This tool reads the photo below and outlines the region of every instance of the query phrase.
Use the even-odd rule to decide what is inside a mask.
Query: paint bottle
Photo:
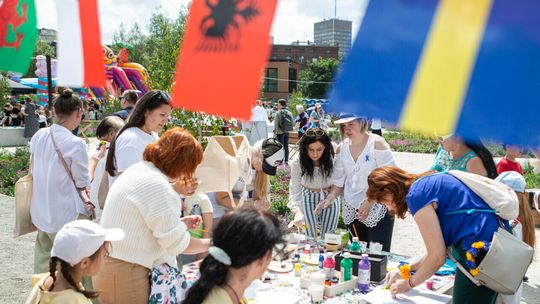
[[[294,275],[298,277],[301,276],[302,264],[300,263],[296,263],[294,266]]]
[[[353,262],[350,258],[350,252],[346,252],[343,254],[343,258],[341,261],[340,278],[341,282],[349,281],[351,278],[352,266]]]
[[[361,251],[361,246],[360,246],[358,237],[353,237],[353,240],[350,246],[349,245],[349,249],[351,252],[360,253]]]
[[[323,265],[325,257],[324,256],[322,252],[319,256],[319,268],[322,268],[320,269],[324,268]]]
[[[369,291],[370,286],[371,266],[369,260],[368,254],[362,254],[362,257],[358,264],[358,286],[357,286],[359,290],[363,292],[365,291]]]
[[[328,280],[332,280],[332,279],[334,275],[335,261],[332,255],[332,253],[328,252],[326,253],[326,257],[323,262],[323,270],[326,276],[327,281]]]
[[[311,246],[310,244],[306,244],[304,248],[304,253],[309,255],[310,253],[311,255]]]

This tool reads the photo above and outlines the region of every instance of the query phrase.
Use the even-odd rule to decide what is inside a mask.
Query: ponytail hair
[[[529,203],[529,193],[525,192],[515,192],[518,196],[519,200],[519,218],[521,219],[522,229],[522,240],[529,245],[534,249],[535,245],[535,227],[533,214],[530,208]]]
[[[498,175],[495,163],[492,155],[490,151],[484,146],[482,142],[478,139],[473,141],[465,141],[463,144],[476,153],[481,160],[486,171],[487,178],[495,179]]]
[[[214,288],[224,284],[228,274],[229,267],[236,268],[242,268],[263,257],[277,247],[284,247],[285,242],[280,224],[277,218],[271,213],[250,207],[241,208],[225,214],[221,219],[213,232],[213,245],[221,249],[230,257],[231,265],[227,266],[216,259],[210,254],[202,261],[200,267],[201,278],[188,290],[183,304],[199,304],[203,302]]]

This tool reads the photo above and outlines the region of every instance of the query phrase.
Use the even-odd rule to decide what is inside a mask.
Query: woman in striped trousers
[[[307,130],[299,142],[299,157],[291,162],[291,176],[289,188],[289,207],[295,215],[294,220],[289,226],[298,225],[305,221],[307,228],[307,236],[312,238],[323,237],[326,232],[334,231],[337,227],[340,210],[339,198],[335,199],[332,205],[318,213],[317,206],[321,200],[325,199],[332,185],[332,175],[334,159],[334,150],[330,137],[320,128],[312,128]]]

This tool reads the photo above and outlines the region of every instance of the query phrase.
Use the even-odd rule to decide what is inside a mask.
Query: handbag
[[[78,194],[82,201],[84,205],[84,209],[90,214],[90,220],[94,220],[96,218],[95,211],[95,206],[92,202],[87,192],[86,188],[78,188],[75,182],[73,175],[66,162],[57,144],[53,134],[52,127],[50,131],[51,138],[55,149],[63,166],[74,185],[76,189]]]
[[[16,182],[15,187],[15,225],[13,233],[13,237],[17,237],[23,235],[36,231],[37,229],[33,224],[31,218],[31,209],[33,185],[32,165],[33,163],[33,154],[32,159],[30,163],[29,174],[22,177]]]
[[[517,238],[506,230],[499,218],[501,226],[494,234],[490,247],[484,258],[477,267],[478,273],[474,278],[452,255],[450,249],[447,249],[448,257],[453,261],[463,274],[469,278],[476,286],[485,286],[492,290],[502,294],[514,294],[518,289],[529,266],[532,261],[533,255],[533,248]]]
[[[184,274],[175,267],[171,266],[168,263],[164,263],[152,268],[150,275],[150,287],[149,304],[165,303],[176,304],[180,304],[184,299],[189,286]]]

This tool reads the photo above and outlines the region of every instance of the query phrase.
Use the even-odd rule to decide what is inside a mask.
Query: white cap
[[[511,188],[516,192],[525,192],[526,184],[525,178],[522,175],[515,171],[505,171],[500,174],[495,180],[500,182],[506,185]]]
[[[107,241],[115,241],[122,240],[125,234],[123,230],[118,228],[106,229],[95,223],[89,220],[75,220],[64,225],[56,235],[51,252],[51,257],[58,257],[73,266],[79,263],[83,258],[91,256],[98,251],[101,246]]]

